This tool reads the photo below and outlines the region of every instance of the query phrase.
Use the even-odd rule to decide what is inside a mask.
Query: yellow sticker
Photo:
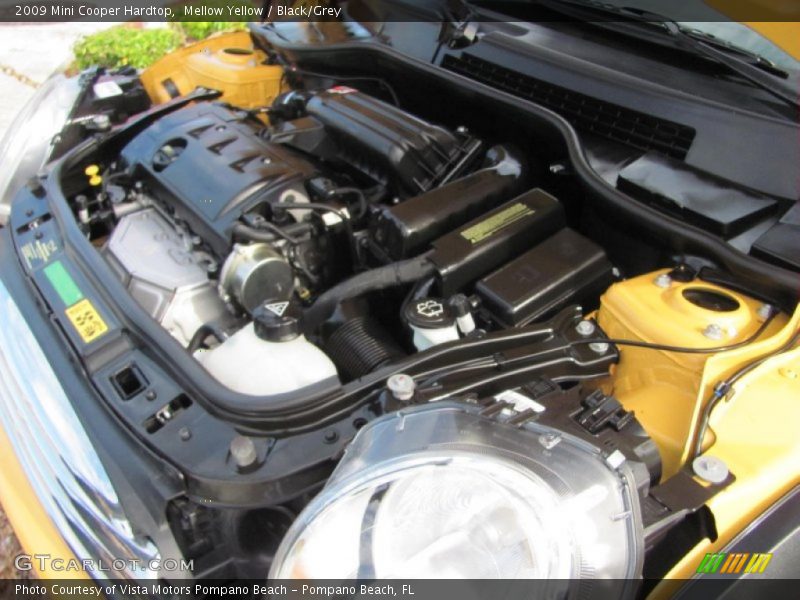
[[[478,223],[469,227],[461,232],[461,236],[474,245],[494,235],[495,233],[529,215],[534,214],[535,210],[522,203],[515,203],[509,207]]]
[[[108,331],[108,327],[92,304],[88,299],[84,299],[66,309],[66,314],[69,319],[81,337],[84,343],[88,343],[101,336]]]

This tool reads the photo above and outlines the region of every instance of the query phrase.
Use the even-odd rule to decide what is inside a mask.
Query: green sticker
[[[68,307],[73,305],[85,297],[71,276],[60,261],[56,261],[44,268],[44,272],[49,281],[64,303]]]

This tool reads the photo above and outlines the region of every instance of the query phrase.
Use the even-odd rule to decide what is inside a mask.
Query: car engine
[[[612,267],[601,248],[566,226],[560,201],[532,184],[532,168],[509,145],[485,143],[462,126],[453,131],[428,122],[354,88],[337,86],[309,92],[293,91],[278,97],[268,112],[269,124],[243,110],[215,102],[197,103],[164,116],[130,140],[101,177],[100,194],[78,215],[89,236],[106,236],[102,251],[134,298],[221,382],[237,392],[260,396],[293,391],[328,379],[354,380],[395,359],[446,342],[551,316],[572,302],[589,302],[611,282]],[[251,377],[240,376],[249,360]]]

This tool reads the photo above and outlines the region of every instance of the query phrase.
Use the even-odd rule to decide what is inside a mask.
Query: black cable
[[[290,264],[304,275],[312,286],[316,285],[319,281],[319,277],[315,276],[310,270],[306,264],[302,256],[298,251],[298,246],[290,246],[289,257]]]
[[[102,175],[102,179],[101,183],[100,190],[103,196],[110,202],[108,198],[108,186],[116,180],[122,177],[130,177],[129,173],[124,170],[111,173],[111,168],[108,168]]]
[[[251,227],[242,223],[235,223],[233,229],[233,234],[249,241],[270,243],[276,241],[277,238],[282,238],[292,245],[298,245],[298,240],[278,226],[268,221],[264,220],[259,224],[259,228]],[[262,232],[261,228],[266,230]]]
[[[290,66],[284,65],[286,71],[290,73],[294,73],[307,76],[333,80],[339,82],[349,81],[353,82],[358,81],[366,81],[376,83],[387,91],[391,97],[394,105],[400,107],[399,98],[394,89],[390,84],[383,79],[375,77],[359,76],[339,76],[321,73],[299,68],[295,66]]]
[[[755,333],[742,342],[719,347],[698,349],[647,343],[633,340],[618,340],[606,338],[600,338],[589,340],[579,340],[568,344],[572,345],[590,343],[611,343],[621,345],[629,345],[661,350],[665,349],[677,352],[693,352],[712,353],[741,347],[750,343],[762,333],[777,313],[772,313]],[[464,362],[455,366],[443,367],[433,369],[427,372],[416,374],[413,378],[428,377],[419,385],[420,389],[425,389],[435,384],[442,378],[477,370],[495,370],[501,365],[496,360],[489,358],[480,358]],[[480,384],[473,382],[463,386],[462,390],[448,391],[448,395],[457,395]],[[536,362],[530,365],[521,366],[515,370],[522,372],[523,370],[540,368],[543,363]],[[527,357],[518,357],[504,362],[503,367],[526,361]],[[503,370],[497,377],[514,371]],[[796,338],[800,338],[800,332],[798,332]],[[794,342],[790,342],[787,346],[791,346]],[[769,358],[765,356],[761,362]]]
[[[399,313],[403,321],[406,321],[405,316],[407,307],[413,300],[417,300],[426,297],[437,280],[433,277],[418,280],[411,288],[405,297],[401,305]]]
[[[734,349],[748,345],[760,336],[777,315],[775,310],[759,327],[753,334],[743,341],[728,345],[709,348],[696,348],[673,346],[630,340],[606,338],[596,338],[572,341],[569,346],[596,343],[601,343],[641,347],[650,349],[689,353],[715,353]],[[420,387],[427,387],[444,377],[478,369],[496,369],[499,365],[495,359],[480,358],[454,365],[434,369],[415,375],[415,379],[420,377],[429,378],[420,383]],[[520,357],[515,359],[511,359],[504,363],[505,366],[524,361],[526,357]]]
[[[436,266],[429,260],[428,255],[424,254],[417,257],[400,261],[365,271],[347,279],[330,288],[320,295],[310,307],[304,312],[304,324],[307,331],[313,331],[328,318],[338,304],[347,299],[356,297],[360,295],[414,282],[433,274]]]
[[[600,343],[614,344],[621,346],[628,346],[680,353],[699,354],[712,354],[740,348],[750,344],[758,338],[765,331],[768,326],[777,315],[778,311],[773,311],[752,335],[742,341],[728,345],[702,348],[675,346],[641,341],[637,340],[606,338],[592,338],[572,341],[569,345],[582,345]]]
[[[331,190],[325,196],[332,197],[347,195],[355,195],[358,201],[359,206],[359,210],[358,214],[354,216],[355,219],[359,219],[366,215],[368,207],[367,199],[363,191],[358,188],[350,186],[338,187]]]
[[[785,344],[763,356],[745,365],[726,379],[717,383],[714,387],[712,396],[706,404],[701,419],[695,438],[692,459],[701,454],[703,441],[709,426],[711,414],[720,401],[730,396],[732,388],[740,379],[757,368],[769,359],[790,349],[800,341],[800,330],[798,330]]]
[[[198,329],[192,337],[187,347],[187,351],[192,354],[199,349],[208,336],[214,336],[220,344],[225,341],[225,337],[221,330],[214,325],[208,324],[204,324]]]

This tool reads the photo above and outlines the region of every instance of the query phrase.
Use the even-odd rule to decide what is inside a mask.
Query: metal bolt
[[[619,450],[615,450],[606,457],[606,462],[611,468],[616,469],[622,465],[626,461],[626,457]]]
[[[179,436],[182,441],[187,441],[191,439],[192,435],[192,434],[191,430],[187,427],[182,427],[179,431]]]
[[[609,344],[605,342],[597,342],[589,344],[589,348],[593,351],[598,354],[605,354],[609,349]]]
[[[327,443],[333,443],[337,441],[339,437],[338,432],[333,429],[328,429],[324,434],[324,441]]]
[[[148,401],[152,401],[156,399],[157,397],[157,392],[154,390],[148,390],[145,395],[145,397]]]
[[[702,479],[714,484],[719,484],[725,481],[729,475],[729,470],[725,462],[718,458],[713,456],[701,456],[694,459],[692,463],[692,467],[695,474]]]
[[[233,459],[237,466],[241,468],[246,468],[251,466],[257,461],[257,452],[255,444],[251,438],[246,436],[238,435],[231,440],[230,447],[230,452]]]
[[[588,337],[594,333],[596,329],[595,325],[592,321],[588,320],[581,320],[576,326],[576,332],[580,335],[584,337]]]
[[[653,283],[658,287],[664,289],[669,288],[672,282],[671,278],[668,273],[663,273],[654,278]]]
[[[760,319],[765,320],[772,314],[773,308],[770,304],[762,304],[757,310],[757,315]]]
[[[703,334],[706,338],[717,341],[722,340],[725,334],[724,330],[720,325],[715,323],[710,323],[712,324],[707,325],[703,332]]]
[[[170,406],[168,405],[157,412],[155,416],[157,421],[162,424],[166,424],[168,422],[172,419],[174,415]]]
[[[416,384],[412,377],[403,373],[398,373],[389,377],[386,384],[388,389],[394,398],[400,401],[404,402],[409,400],[413,397],[416,386]]]
[[[97,130],[104,131],[108,131],[111,127],[111,121],[108,115],[103,114],[99,115],[96,115],[92,120],[94,126]]]

